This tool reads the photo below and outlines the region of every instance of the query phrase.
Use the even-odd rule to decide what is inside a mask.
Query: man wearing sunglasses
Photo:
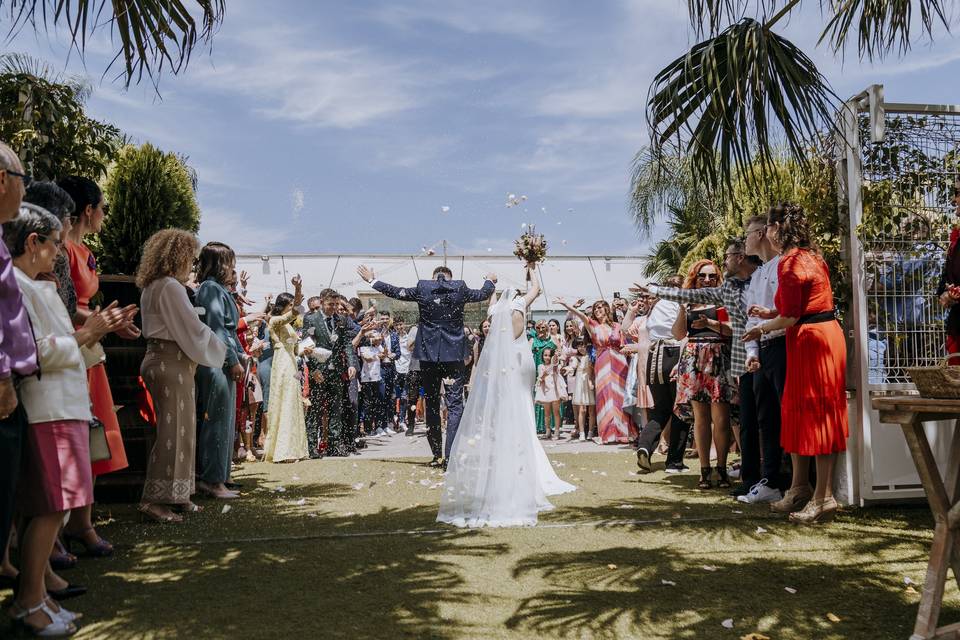
[[[27,426],[26,416],[19,403],[17,395],[17,381],[39,371],[36,344],[15,276],[12,260],[5,243],[0,242],[0,557],[5,553],[13,516],[13,505],[20,465],[22,444]],[[17,215],[29,180],[18,157],[10,147],[0,141],[0,224],[14,219]],[[12,576],[0,574],[0,588],[11,586]]]
[[[711,304],[725,307],[729,315],[733,332],[731,348],[731,374],[738,378],[741,391],[741,406],[740,421],[742,426],[746,423],[748,428],[756,429],[756,415],[753,394],[752,374],[746,370],[746,351],[741,338],[745,332],[747,318],[744,292],[760,262],[759,258],[746,255],[744,240],[732,239],[727,243],[724,260],[725,280],[717,287],[718,274],[697,274],[703,287],[691,289],[675,288],[635,284],[630,292],[653,295],[661,299],[680,303]],[[645,460],[641,455],[642,451],[638,451],[638,464],[642,472],[649,471],[649,451]],[[743,403],[743,389],[748,389],[749,402]],[[739,488],[737,496],[747,492]]]

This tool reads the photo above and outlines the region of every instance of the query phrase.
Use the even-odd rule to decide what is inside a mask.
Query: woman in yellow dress
[[[301,384],[299,380],[296,359],[299,338],[293,325],[299,314],[296,307],[302,300],[299,276],[292,280],[295,290],[294,295],[283,293],[277,297],[268,320],[268,328],[273,347],[273,356],[270,383],[270,410],[268,414],[268,428],[265,446],[265,459],[269,462],[286,462],[308,458],[308,450]],[[304,348],[303,355],[309,356],[313,349]]]

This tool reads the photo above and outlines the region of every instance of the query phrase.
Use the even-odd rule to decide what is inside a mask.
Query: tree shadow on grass
[[[454,530],[415,535],[436,517],[433,505],[383,509],[359,515],[310,508],[334,497],[355,494],[349,486],[332,483],[301,484],[279,500],[269,491],[235,503],[226,515],[216,511],[223,503],[207,502],[209,508],[184,526],[168,527],[126,525],[102,529],[117,540],[122,552],[107,561],[84,561],[69,577],[91,585],[91,596],[76,604],[89,621],[78,637],[128,640],[144,638],[366,638],[370,637],[453,638],[471,630],[469,621],[451,619],[442,612],[480,596],[468,590],[457,561],[458,556],[484,557],[505,554],[507,546]]]
[[[755,630],[778,640],[820,638],[904,638],[910,633],[916,613],[916,600],[905,593],[902,585],[871,558],[851,562],[805,561],[766,556],[713,561],[710,569],[680,550],[669,549],[640,550],[622,546],[591,554],[543,554],[531,556],[516,564],[515,578],[548,583],[548,588],[522,601],[507,622],[508,628],[557,638],[738,638]],[[944,619],[960,617],[957,602],[944,602]],[[733,630],[724,629],[722,621],[733,619]],[[828,620],[828,612],[839,617],[840,623]],[[786,586],[796,590],[795,594],[787,593]]]

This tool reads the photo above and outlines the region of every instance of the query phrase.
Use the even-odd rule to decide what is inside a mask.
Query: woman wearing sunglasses
[[[730,445],[730,404],[737,401],[737,392],[730,375],[732,329],[726,309],[722,306],[699,304],[681,304],[673,329],[676,340],[688,339],[677,365],[677,391],[675,412],[687,422],[692,412],[696,447],[701,468],[701,478],[697,486],[702,489],[711,489],[713,468],[710,463],[711,441],[716,448],[718,488],[730,487],[726,466],[727,456]],[[689,289],[721,286],[722,277],[716,264],[709,260],[701,260],[692,265],[682,288]]]

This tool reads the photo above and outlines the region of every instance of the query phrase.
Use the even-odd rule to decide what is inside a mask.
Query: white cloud
[[[515,37],[527,40],[542,38],[553,31],[553,24],[549,17],[552,12],[546,10],[538,12],[508,0],[487,0],[480,2],[465,0],[428,0],[416,3],[393,3],[382,6],[371,12],[372,16],[390,26],[403,29],[411,29],[420,24],[433,24],[466,34],[495,34]]]
[[[274,218],[268,218],[253,220],[248,216],[227,209],[216,207],[201,207],[201,225],[198,235],[202,242],[219,241],[227,244],[238,253],[266,253],[283,248],[290,239],[293,228],[289,225],[285,225],[285,221]]]

